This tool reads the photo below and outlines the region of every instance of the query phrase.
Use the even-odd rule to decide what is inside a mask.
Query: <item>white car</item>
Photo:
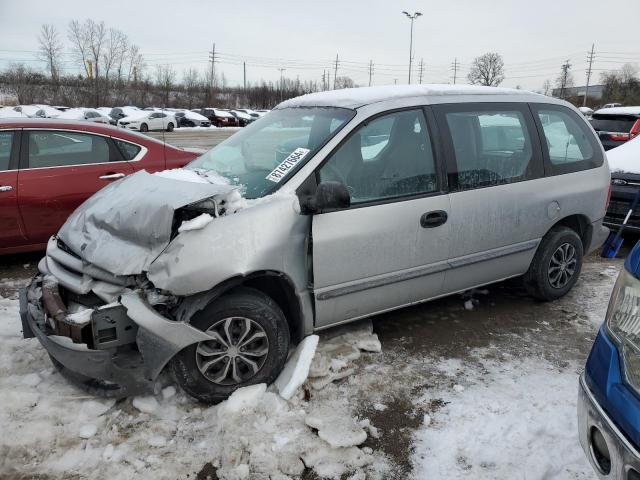
[[[95,109],[83,108],[73,108],[61,113],[57,118],[59,119],[74,120],[84,120],[97,123],[110,124],[110,117],[103,113]]]
[[[19,111],[14,109],[19,107],[2,107],[4,108],[0,108],[0,118],[26,118],[29,116]]]
[[[175,116],[171,112],[161,111],[138,111],[133,114],[125,117],[118,120],[117,125],[126,129],[135,130],[142,132],[157,130],[173,131],[173,130],[177,124]]]
[[[13,108],[17,111],[22,113],[29,117],[36,118],[57,118],[62,112],[52,107],[45,105],[21,105]]]

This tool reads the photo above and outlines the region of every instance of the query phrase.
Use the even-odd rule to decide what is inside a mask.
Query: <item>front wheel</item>
[[[184,391],[196,399],[206,403],[216,403],[224,400],[237,389],[249,385],[273,382],[284,366],[288,354],[290,335],[287,321],[278,305],[269,297],[256,290],[248,288],[240,288],[218,299],[193,316],[191,324],[209,335],[211,340],[197,343],[185,348],[171,360],[171,369],[176,381]]]
[[[168,132],[169,132],[173,131],[174,127],[173,123],[168,123],[166,130]]]
[[[142,123],[140,126],[140,131],[143,132],[148,132],[148,125],[146,123]]]
[[[583,247],[581,239],[575,231],[567,227],[559,226],[551,229],[543,238],[528,270],[524,277],[524,284],[530,295],[539,300],[548,301],[560,298],[570,291],[577,281],[581,270],[583,259]]]

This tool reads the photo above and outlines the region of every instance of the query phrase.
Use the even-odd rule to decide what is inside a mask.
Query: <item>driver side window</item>
[[[424,114],[420,109],[392,113],[377,118],[359,127],[319,171],[320,181],[338,181],[345,184],[351,195],[351,203],[356,204],[412,195],[435,192],[438,188],[433,152]]]

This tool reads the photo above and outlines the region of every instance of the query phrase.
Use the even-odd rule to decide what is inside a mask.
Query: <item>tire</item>
[[[269,297],[259,291],[248,288],[240,288],[216,300],[192,317],[191,324],[197,328],[228,340],[231,331],[232,353],[220,341],[202,342],[187,347],[177,354],[170,362],[170,368],[176,382],[184,391],[196,399],[205,403],[217,403],[224,400],[238,388],[260,383],[272,383],[283,368],[288,354],[290,338],[289,328],[285,317],[278,305]],[[257,339],[246,343],[246,350],[240,346],[243,337]],[[256,365],[251,369],[243,358],[247,358]],[[214,365],[207,368],[207,362]]]
[[[559,299],[571,290],[577,281],[581,271],[583,260],[583,247],[581,238],[574,230],[563,226],[555,226],[543,238],[527,272],[524,276],[524,284],[529,294],[537,300],[548,301]]]
[[[148,125],[145,123],[144,123],[140,125],[140,132],[148,132]]]
[[[174,130],[174,126],[171,122],[167,124],[166,132],[170,132]]]

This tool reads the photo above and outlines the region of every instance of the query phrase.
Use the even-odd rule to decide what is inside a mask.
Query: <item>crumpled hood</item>
[[[223,197],[237,188],[227,185],[189,182],[150,174],[145,171],[140,171],[102,189],[77,208],[60,229],[58,237],[84,260],[117,275],[135,275],[147,270],[150,264],[170,242],[175,210],[198,201],[217,196]]]

